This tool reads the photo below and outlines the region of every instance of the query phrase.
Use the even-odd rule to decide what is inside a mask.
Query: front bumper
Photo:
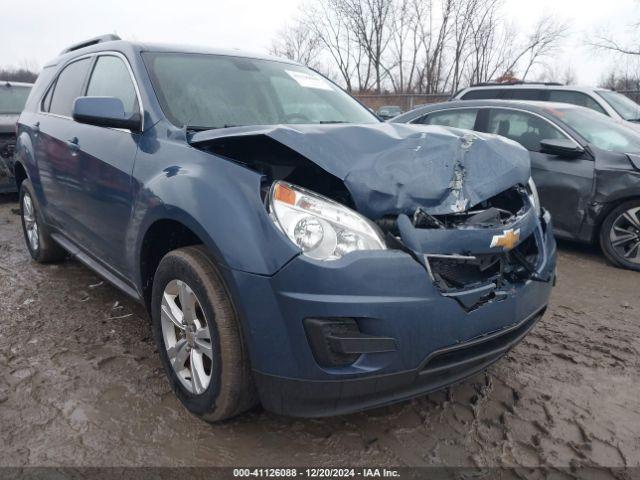
[[[318,262],[302,256],[297,257],[274,276],[267,277],[231,271],[230,287],[242,319],[257,388],[264,407],[277,413],[295,416],[325,416],[346,413],[387,404],[433,391],[459,381],[488,367],[522,339],[544,313],[555,276],[556,248],[547,214],[536,232],[542,243],[542,261],[538,267],[538,281],[529,280],[509,286],[508,295],[488,301],[470,311],[453,298],[443,295],[435,286],[422,265],[402,251],[356,252],[334,262]],[[333,367],[321,366],[315,359],[303,322],[310,318],[355,318],[361,332],[371,336],[393,338],[398,346],[394,351],[362,354],[353,364]]]

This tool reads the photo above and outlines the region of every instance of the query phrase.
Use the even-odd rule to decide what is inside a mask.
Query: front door
[[[133,207],[132,186],[132,173],[140,135],[127,130],[75,123],[75,138],[78,161],[77,166],[78,182],[69,187],[69,204],[72,210],[74,226],[73,231],[79,244],[87,246],[91,253],[128,278],[130,272],[126,272],[124,257],[126,237]],[[114,54],[104,54],[97,57],[88,81],[86,96],[106,96],[120,98],[127,114],[141,113],[132,75],[124,58]]]
[[[486,131],[504,136],[517,142],[529,150],[531,158],[532,176],[537,186],[542,206],[552,214],[555,232],[562,236],[571,238],[576,237],[579,233],[593,189],[594,181],[594,161],[586,152],[580,158],[564,158],[540,152],[540,141],[548,139],[564,139],[568,136],[546,119],[524,111],[496,108],[490,110],[487,121]]]

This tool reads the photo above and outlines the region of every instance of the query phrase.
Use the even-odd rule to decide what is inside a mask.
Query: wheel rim
[[[37,251],[39,247],[39,234],[38,225],[36,219],[35,210],[32,199],[27,192],[23,197],[23,219],[29,245],[32,251]]]
[[[636,207],[626,211],[619,215],[613,223],[610,233],[610,241],[613,248],[618,255],[623,259],[635,264],[640,264],[640,207]]]
[[[164,342],[170,364],[185,389],[194,394],[201,394],[207,389],[211,381],[212,365],[213,359],[211,338],[209,328],[201,304],[193,291],[185,282],[178,280],[173,280],[167,284],[163,293],[161,309],[161,323]]]

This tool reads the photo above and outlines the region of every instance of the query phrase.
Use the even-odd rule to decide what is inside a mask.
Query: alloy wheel
[[[185,389],[196,395],[201,394],[208,388],[211,381],[213,355],[211,337],[209,327],[199,300],[191,288],[184,282],[180,280],[172,280],[166,286],[163,293],[161,308],[161,324],[164,343],[171,366]]]
[[[22,209],[23,219],[29,245],[32,251],[36,252],[39,247],[39,234],[38,225],[36,219],[34,204],[29,193],[24,193]]]
[[[612,225],[609,237],[612,246],[619,257],[636,264],[640,264],[640,207],[634,207],[624,212],[616,218]]]

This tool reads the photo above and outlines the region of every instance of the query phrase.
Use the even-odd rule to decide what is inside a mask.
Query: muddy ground
[[[640,274],[610,267],[595,248],[564,244],[560,246],[559,283],[554,292],[550,310],[523,343],[487,372],[446,391],[378,410],[321,420],[288,419],[257,409],[225,424],[211,425],[194,418],[183,409],[169,389],[151,337],[149,324],[140,307],[74,260],[47,267],[32,263],[24,246],[14,197],[0,197],[0,466],[129,466],[290,465],[415,466],[438,465],[473,466],[640,466]]]

